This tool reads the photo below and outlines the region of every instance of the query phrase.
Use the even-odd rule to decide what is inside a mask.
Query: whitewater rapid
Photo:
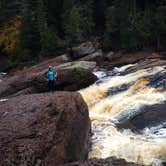
[[[165,102],[166,100],[166,91],[161,89],[160,87],[157,88],[148,86],[149,82],[146,77],[163,73],[164,75],[166,72],[165,66],[157,66],[150,68],[139,70],[135,72],[121,75],[120,73],[123,72],[129,68],[137,66],[137,64],[130,64],[119,68],[115,68],[111,71],[107,72],[103,69],[99,70],[93,73],[100,79],[95,84],[87,88],[80,91],[80,92],[83,97],[89,108],[89,112],[92,123],[92,148],[89,157],[105,158],[113,156],[126,159],[128,161],[136,162],[141,164],[148,165],[152,164],[158,166],[164,161],[166,161],[166,120],[157,126],[145,127],[141,132],[137,133],[134,132],[129,129],[118,130],[115,124],[125,118],[129,118],[139,113],[139,112],[143,106],[149,106]],[[118,87],[122,87],[124,85],[129,85],[128,87],[121,91],[114,93],[110,93]]]

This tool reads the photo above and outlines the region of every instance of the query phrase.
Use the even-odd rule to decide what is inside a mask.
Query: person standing
[[[48,87],[49,91],[54,91],[55,87],[54,89],[55,79],[57,76],[57,72],[54,71],[52,66],[49,66],[48,75],[47,73],[49,81],[48,82]]]

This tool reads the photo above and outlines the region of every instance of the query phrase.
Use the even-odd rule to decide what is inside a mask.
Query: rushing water
[[[8,74],[4,72],[0,72],[0,82],[2,82],[2,78]]]
[[[148,126],[141,130],[141,132],[137,133],[134,132],[129,129],[118,130],[115,124],[125,118],[129,118],[139,113],[139,112],[143,106],[149,105],[149,106],[166,101],[166,91],[152,86],[148,86],[149,82],[146,77],[163,73],[164,74],[166,73],[165,66],[158,66],[146,69],[139,70],[135,72],[121,75],[121,72],[123,72],[129,68],[138,65],[136,64],[131,64],[119,68],[115,68],[111,71],[107,72],[104,70],[100,70],[93,73],[98,76],[99,80],[97,83],[87,88],[80,91],[89,108],[90,116],[92,123],[92,130],[93,134],[92,139],[92,149],[88,157],[106,158],[107,157],[114,156],[124,158],[129,161],[133,161],[142,164],[149,165],[151,164],[159,166],[161,162],[166,161],[166,119],[161,123],[154,126]],[[115,88],[117,91],[117,87],[123,88],[119,92],[111,93]]]

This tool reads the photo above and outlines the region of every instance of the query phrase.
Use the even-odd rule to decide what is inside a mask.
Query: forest
[[[72,47],[77,44],[87,41],[99,42],[100,46],[104,51],[115,50],[123,50],[132,51],[150,48],[157,50],[164,50],[166,42],[165,40],[166,32],[166,0],[0,0],[0,70],[6,70],[21,63],[28,62],[37,60],[42,57],[45,57],[51,53],[59,54],[65,51],[67,47]]]

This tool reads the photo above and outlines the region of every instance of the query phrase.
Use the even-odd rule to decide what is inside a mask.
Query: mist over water
[[[126,160],[135,162],[146,165],[160,165],[161,162],[166,161],[166,119],[158,123],[153,123],[156,125],[146,126],[141,130],[137,130],[133,131],[130,128],[126,129],[118,129],[116,124],[140,114],[142,110],[145,106],[152,106],[156,104],[163,104],[166,100],[166,92],[162,86],[157,87],[151,86],[149,81],[147,78],[150,76],[155,76],[162,73],[166,73],[165,66],[157,66],[145,69],[138,70],[134,72],[126,74],[121,75],[121,72],[123,72],[129,68],[138,66],[135,64],[131,64],[129,65],[123,66],[120,68],[114,68],[112,71],[106,72],[103,70],[95,72],[93,73],[98,76],[99,80],[97,83],[87,88],[80,91],[89,108],[89,112],[92,123],[92,130],[93,134],[92,139],[92,149],[89,155],[90,158],[94,157],[101,158],[106,158],[111,156],[115,156],[121,158],[125,158]]]

